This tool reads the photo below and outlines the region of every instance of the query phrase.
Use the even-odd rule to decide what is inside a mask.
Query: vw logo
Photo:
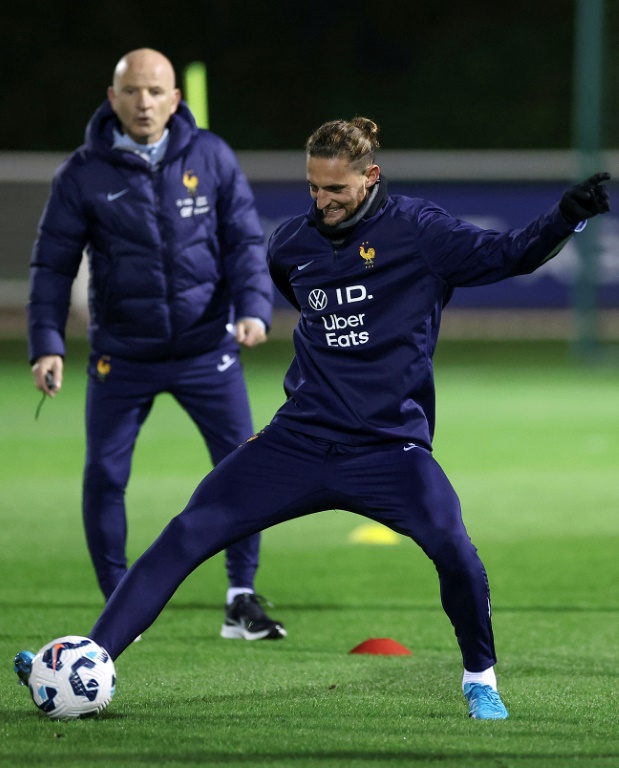
[[[324,309],[327,305],[328,301],[326,293],[321,289],[315,289],[310,292],[309,297],[309,303],[311,307],[315,310],[319,310]]]

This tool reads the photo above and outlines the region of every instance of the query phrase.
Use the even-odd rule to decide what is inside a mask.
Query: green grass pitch
[[[80,514],[85,346],[71,342],[64,390],[33,419],[39,397],[32,385],[23,342],[0,343],[0,447],[2,554],[0,561],[0,764],[14,766],[287,766],[430,766],[506,768],[619,767],[619,370],[612,366],[585,367],[570,361],[566,347],[557,343],[441,343],[435,362],[438,393],[435,453],[459,492],[467,525],[487,568],[492,589],[500,689],[511,716],[504,722],[470,722],[460,688],[461,662],[453,633],[440,607],[436,574],[422,552],[407,540],[393,545],[350,544],[348,535],[364,520],[335,510],[265,531],[257,587],[277,606],[269,611],[286,624],[290,637],[278,643],[226,641],[219,638],[226,584],[221,554],[202,567],[184,583],[153,627],[117,660],[118,686],[115,700],[98,719],[56,724],[39,714],[12,672],[12,656],[23,647],[36,650],[55,636],[87,633],[103,606],[85,548]],[[138,443],[128,495],[130,555],[134,560],[182,507],[210,464],[196,429],[169,397],[159,399]],[[244,355],[257,429],[266,423],[282,399],[282,377],[292,354],[289,343],[272,342]],[[348,650],[370,637],[390,637],[412,649],[409,657],[350,656]]]

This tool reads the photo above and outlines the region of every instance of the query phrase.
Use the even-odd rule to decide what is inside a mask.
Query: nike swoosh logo
[[[53,648],[52,663],[52,670],[56,671],[56,668],[60,653],[59,653],[63,646],[62,642],[57,644],[54,644]]]
[[[121,197],[129,191],[129,189],[127,188],[117,193],[107,193],[107,200],[109,201],[113,201]]]
[[[232,366],[236,362],[235,358],[227,354],[222,356],[222,362],[219,364],[217,364],[217,369],[219,372],[223,372]]]
[[[300,271],[301,271],[313,263],[314,260],[312,260],[302,265],[298,265],[297,269]]]
[[[412,443],[408,443],[408,445],[403,447],[404,452],[405,451],[409,451],[417,447],[416,444]]]

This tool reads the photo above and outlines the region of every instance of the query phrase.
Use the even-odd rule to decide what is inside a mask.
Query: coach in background
[[[65,330],[72,284],[85,251],[89,264],[90,355],[86,406],[86,457],[83,487],[83,517],[89,550],[102,592],[107,601],[126,572],[126,516],[124,500],[135,442],[158,394],[169,392],[199,428],[215,465],[252,434],[253,428],[238,346],[252,347],[265,341],[272,310],[272,289],[265,259],[264,239],[248,184],[230,147],[212,132],[198,129],[176,86],[173,66],[161,52],[142,48],[126,54],[117,64],[107,98],[87,125],[85,143],[57,170],[40,225],[30,265],[29,354],[36,388],[53,397],[62,386]],[[260,533],[229,545],[225,556],[229,583],[222,634],[223,638],[278,639],[286,635],[283,625],[267,616],[254,591],[254,577],[258,566]]]

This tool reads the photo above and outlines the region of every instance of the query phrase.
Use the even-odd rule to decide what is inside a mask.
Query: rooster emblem
[[[376,254],[375,249],[371,247],[366,250],[365,247],[369,244],[366,240],[359,248],[360,255],[364,259],[366,268],[373,267],[374,265],[374,259]]]
[[[194,175],[193,170],[187,170],[184,174],[182,179],[183,183],[187,190],[189,195],[195,195],[199,181],[198,177]]]
[[[97,361],[96,368],[97,373],[97,377],[102,383],[106,379],[111,370],[111,359],[108,355],[104,355]]]

